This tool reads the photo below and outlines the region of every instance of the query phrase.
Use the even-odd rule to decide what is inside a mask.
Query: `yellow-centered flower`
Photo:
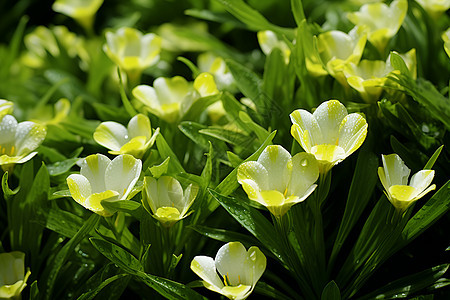
[[[130,76],[138,77],[143,70],[155,64],[159,61],[161,49],[161,38],[153,33],[149,33],[144,35],[138,30],[133,28],[123,27],[114,32],[106,32],[106,43],[103,48],[108,57]]]
[[[141,158],[147,150],[149,148],[153,145],[159,132],[159,128],[153,131],[153,136],[149,118],[142,114],[138,114],[129,121],[127,128],[121,124],[113,121],[103,122],[97,127],[93,135],[95,141],[101,145],[111,150],[109,153],[114,155],[125,154],[130,154],[137,158]]]
[[[197,61],[199,70],[202,72],[208,72],[214,76],[214,80],[219,90],[227,90],[233,93],[237,90],[236,84],[234,79],[223,58],[215,55],[210,52],[206,52],[199,55]]]
[[[407,0],[394,0],[389,6],[383,3],[372,3],[363,5],[358,12],[349,13],[347,16],[352,23],[366,31],[368,35],[368,40],[382,53],[383,53],[388,42],[398,31],[402,24],[407,12],[408,5]]]
[[[408,180],[410,173],[410,169],[408,168],[397,154],[392,154],[388,155],[382,155],[383,167],[378,167],[378,175],[387,195],[388,199],[397,210],[401,211],[405,210],[414,202],[436,188],[435,184],[430,185],[434,177],[434,170],[421,170],[412,176],[408,185]]]
[[[275,47],[276,48],[280,49],[283,55],[286,64],[289,63],[289,62],[291,51],[287,44],[282,40],[278,38],[276,34],[272,31],[268,30],[264,31],[259,31],[257,34],[258,41],[260,45],[261,49],[265,55],[269,55],[272,51]]]
[[[239,182],[248,196],[250,200],[256,201],[265,206],[274,216],[279,217],[283,216],[290,208],[294,204],[304,201],[314,190],[317,186],[315,183],[319,176],[319,171],[318,164],[313,155],[303,152],[295,155],[291,157],[290,153],[281,146],[277,145],[271,145],[266,147],[259,157],[257,161],[253,161],[245,162],[239,166],[237,177]]]
[[[78,22],[83,27],[88,30],[92,29],[93,22],[95,14],[103,3],[103,0],[56,0],[52,7],[54,11],[64,14],[72,18]]]
[[[321,104],[312,114],[305,110],[301,109],[295,110],[290,116],[292,122],[291,133],[293,136],[306,152],[313,154],[319,162],[319,168],[321,173],[326,173],[334,166],[350,155],[360,147],[364,141],[367,134],[367,129],[368,125],[365,119],[359,114],[355,113],[349,114],[343,104],[336,100],[329,100]]]
[[[193,84],[189,82],[181,76],[177,76],[170,78],[160,77],[154,80],[153,87],[146,85],[139,85],[132,90],[132,93],[135,98],[144,104],[147,109],[153,114],[170,123],[174,123],[178,122],[185,112],[189,109],[193,102],[199,98],[217,94],[218,92],[212,75],[208,73],[200,73],[197,77]]]
[[[0,165],[6,169],[11,165],[25,162],[29,160],[38,153],[37,152],[33,152],[42,142],[45,138],[46,134],[46,130],[45,126],[29,121],[18,123],[16,119],[11,115],[6,115],[1,118],[0,125]]]
[[[450,0],[416,0],[433,19],[435,19],[439,17],[450,8]]]
[[[326,66],[327,70],[324,70],[322,64],[312,62],[312,60],[306,59],[306,66],[309,72],[316,76],[325,75],[328,73],[337,79],[341,84],[346,85],[345,77],[342,73],[344,65],[351,62],[356,64],[360,61],[366,42],[367,38],[365,34],[359,34],[356,29],[348,34],[335,30],[320,34],[317,38],[317,47],[318,53],[323,64]]]
[[[170,226],[189,215],[187,212],[197,195],[199,186],[191,184],[184,190],[178,180],[169,176],[161,176],[160,178],[156,179],[152,177],[144,177],[144,190],[142,196],[142,201],[144,208],[165,226]]]
[[[0,299],[20,299],[20,295],[22,291],[26,286],[26,282],[31,273],[28,268],[25,274],[25,253],[17,251],[6,253],[0,253]]]
[[[264,272],[266,267],[266,256],[255,246],[249,247],[248,252],[240,242],[230,242],[221,247],[218,251],[215,258],[204,256],[195,256],[191,263],[191,270],[197,274],[203,281],[203,285],[208,289],[223,295],[229,299],[238,300],[246,299],[252,292],[257,282]]]
[[[102,206],[101,201],[112,201],[125,200],[132,190],[140,175],[142,167],[142,162],[130,155],[126,154],[115,157],[112,161],[107,157],[101,154],[94,154],[85,158],[81,164],[80,174],[72,174],[67,178],[67,182],[71,195],[75,201],[84,207],[102,216],[111,216],[114,212],[107,209]]]

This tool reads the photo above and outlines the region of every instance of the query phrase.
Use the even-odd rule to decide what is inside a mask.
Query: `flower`
[[[74,19],[87,30],[90,30],[92,27],[94,16],[100,7],[103,3],[103,0],[56,0],[51,8],[55,11],[66,15]]]
[[[276,48],[280,49],[282,53],[285,60],[285,63],[288,64],[289,62],[291,51],[286,43],[282,40],[278,39],[277,35],[272,31],[268,30],[264,31],[259,31],[257,34],[258,41],[260,45],[261,49],[265,55],[269,55],[272,51],[275,47]]]
[[[433,19],[435,19],[439,17],[450,8],[450,0],[416,0]]]
[[[304,201],[314,190],[318,186],[313,182],[316,182],[319,176],[319,171],[318,164],[313,155],[303,152],[295,155],[291,157],[290,153],[281,146],[277,145],[270,145],[265,148],[259,157],[257,161],[253,161],[245,162],[238,167],[237,179],[250,199],[258,202],[267,207],[272,214],[277,217],[283,216],[290,208],[294,204]]]
[[[159,60],[161,49],[161,38],[153,33],[149,33],[144,35],[139,31],[133,28],[124,27],[117,30],[115,33],[111,32],[106,32],[106,43],[103,48],[109,58],[130,76],[135,73],[140,75],[143,70],[157,63]]]
[[[150,112],[162,119],[170,123],[177,123],[183,115],[190,107],[194,101],[201,97],[213,95],[218,93],[213,77],[208,73],[200,73],[192,85],[187,80],[180,76],[176,76],[171,78],[160,77],[154,80],[153,87],[146,85],[139,85],[132,90],[133,96],[145,105]]]
[[[450,57],[450,28],[449,28],[441,35],[442,39],[444,42],[444,49],[448,56]]]
[[[206,52],[199,55],[197,61],[199,70],[202,72],[208,72],[214,76],[214,80],[219,90],[227,90],[233,93],[237,91],[237,87],[234,79],[223,58],[215,55],[210,52]]]
[[[335,30],[320,34],[317,38],[317,49],[322,63],[327,67],[327,71],[323,69],[322,64],[314,63],[309,58],[306,65],[309,72],[316,76],[325,75],[327,72],[334,77],[342,84],[345,85],[346,81],[342,73],[344,65],[351,62],[356,64],[360,61],[366,42],[367,38],[365,34],[359,34],[357,30],[353,30],[348,34]]]
[[[107,209],[102,206],[101,201],[111,201],[125,200],[132,190],[140,175],[142,167],[142,162],[130,155],[126,154],[120,155],[111,160],[107,157],[101,154],[94,154],[85,158],[81,164],[80,174],[72,174],[67,179],[67,183],[72,197],[77,202],[86,208],[102,216],[111,216],[114,212]]]
[[[18,123],[16,119],[11,115],[4,115],[0,122],[0,164],[5,169],[14,164],[23,163],[29,160],[38,153],[33,151],[40,145],[45,138],[46,134],[46,130],[45,126],[29,121]]]
[[[99,144],[111,150],[109,153],[114,155],[123,154],[130,154],[137,158],[141,158],[149,147],[150,148],[154,143],[159,132],[159,127],[154,131],[152,136],[152,131],[149,118],[142,114],[138,114],[129,121],[127,128],[121,124],[113,121],[103,122],[97,127],[93,135],[95,141]]]
[[[13,102],[4,99],[0,99],[0,118],[8,114],[11,114],[13,110]]]
[[[343,73],[349,85],[359,92],[365,102],[372,103],[378,100],[382,92],[389,75],[391,72],[395,71],[390,62],[390,54],[385,62],[378,60],[370,61],[372,60],[363,60],[357,65],[350,63],[346,64],[343,68]],[[416,54],[415,49],[413,49],[404,54],[398,54],[401,56],[408,68],[410,76],[415,79],[417,66],[416,61]]]
[[[358,12],[348,13],[347,16],[352,23],[366,31],[368,35],[368,40],[382,53],[383,53],[388,41],[397,33],[402,24],[407,12],[408,5],[407,0],[395,0],[388,6],[383,3],[372,3],[363,5]]]
[[[189,215],[190,214],[186,214],[193,202],[198,192],[198,186],[191,184],[184,190],[178,180],[169,176],[161,176],[160,178],[156,179],[152,177],[144,177],[144,190],[142,198],[142,202],[147,211],[153,215],[156,219],[166,226],[170,226]]]
[[[360,147],[364,140],[367,134],[367,122],[361,115],[356,113],[348,114],[345,106],[336,100],[329,100],[321,104],[312,114],[305,110],[301,109],[296,110],[289,115],[293,124],[291,128],[291,133],[293,136],[306,152],[313,154],[319,162],[320,173],[327,173],[332,167],[340,162],[350,155]]]
[[[410,174],[410,170],[404,163],[400,157],[396,154],[391,154],[389,155],[382,155],[383,167],[378,167],[378,175],[387,195],[388,199],[397,210],[402,211],[406,210],[411,204],[436,188],[435,184],[430,185],[434,177],[434,170],[421,170],[412,176],[408,186],[408,178]]]
[[[257,282],[264,272],[266,267],[266,256],[255,246],[249,247],[248,252],[240,242],[230,242],[221,247],[218,251],[215,258],[204,256],[196,256],[192,261],[190,266],[193,272],[203,279],[203,285],[208,289],[221,294],[230,299],[237,299],[235,300],[245,299],[251,294]]]
[[[0,253],[0,299],[11,299],[15,298],[20,299],[20,295],[22,291],[26,286],[26,282],[31,273],[28,268],[25,274],[24,262],[25,258],[25,253],[17,251],[6,253]]]

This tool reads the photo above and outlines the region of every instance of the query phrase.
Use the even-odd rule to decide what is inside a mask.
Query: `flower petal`
[[[47,132],[45,126],[29,121],[25,121],[27,122],[22,122],[18,124],[16,131],[15,138],[16,151],[17,155],[23,155],[33,151],[40,145],[45,138]]]
[[[1,119],[0,124],[0,145],[3,145],[13,143],[15,139],[15,136],[18,123],[15,118],[11,115],[6,115]]]
[[[343,104],[336,100],[331,100],[324,102],[314,111],[313,116],[319,126],[321,132],[323,140],[320,144],[328,144],[337,145],[338,136],[339,130],[339,126],[344,118],[347,114],[347,110]]]
[[[96,129],[93,135],[94,140],[99,144],[111,150],[115,151],[119,151],[122,146],[127,143],[130,139],[129,134],[127,130],[123,125],[116,122],[108,121],[109,122],[104,122],[99,125]]]
[[[317,180],[319,176],[319,168],[318,163],[314,156],[314,155],[303,152],[295,155],[292,159],[292,172],[288,187],[287,196],[295,195],[296,196],[302,198],[306,192]]]
[[[91,189],[91,185],[86,177],[82,175],[78,174],[72,174],[67,178],[67,182],[69,189],[70,193],[73,199],[78,203],[84,206],[84,204],[86,200],[92,193]]]
[[[254,161],[243,162],[238,168],[237,177],[239,183],[241,184],[251,200],[256,200],[255,198],[256,196],[253,187],[249,190],[246,189],[246,186],[244,186],[244,182],[251,181],[255,184],[251,184],[259,191],[269,189],[269,179],[267,171],[261,163]]]
[[[321,144],[323,140],[321,131],[319,125],[315,119],[312,114],[307,111],[302,109],[298,109],[290,114],[291,121],[293,125],[291,129],[291,133],[293,136],[300,144],[305,151],[310,152],[311,147],[318,144]]]
[[[128,134],[130,138],[133,138],[139,136],[144,136],[147,140],[150,138],[152,130],[151,129],[150,121],[148,117],[142,114],[138,114],[135,116],[129,121],[128,126]]]
[[[181,185],[178,180],[172,177],[168,176],[161,176],[158,180],[158,201],[159,207],[174,207],[181,211],[184,209],[185,205],[183,198],[183,190]]]
[[[366,138],[368,125],[365,119],[360,115],[356,113],[351,114],[346,116],[342,121],[340,125],[339,130],[338,146],[343,148],[347,156],[348,156],[358,149],[362,144]]]
[[[219,277],[217,273],[214,259],[210,257],[204,256],[196,256],[192,261],[190,266],[191,270],[199,276],[199,277],[212,286],[217,288],[216,291],[218,291],[224,287],[224,285],[222,281]]]
[[[382,155],[382,159],[386,181],[387,186],[390,187],[394,185],[408,185],[408,178],[410,173],[410,169],[408,168],[397,154],[391,154],[389,155]]]
[[[263,151],[259,157],[257,161],[264,167],[269,175],[269,179],[268,186],[267,190],[276,190],[282,193],[286,190],[287,186],[290,176],[292,168],[291,157],[290,153],[281,146],[277,145],[268,145]]]
[[[410,184],[409,185],[413,187],[417,190],[417,194],[419,194],[423,192],[431,183],[433,179],[435,174],[434,170],[421,170],[412,176],[410,180]]]
[[[102,201],[111,201],[111,202],[119,200],[119,193],[115,191],[109,190],[106,191],[92,194],[88,197],[83,205],[86,208],[94,212],[103,216],[110,216],[115,212],[107,210],[101,204]]]
[[[215,258],[215,264],[218,271],[221,275],[227,277],[227,281],[231,286],[235,286],[239,284],[252,285],[250,278],[246,278],[247,271],[246,268],[247,252],[244,246],[239,242],[231,242],[222,246],[218,251]]]
[[[81,165],[80,174],[87,178],[91,186],[92,193],[98,193],[102,192],[106,190],[105,181],[105,173],[106,169],[110,162],[110,159],[104,155],[100,154],[95,154],[89,156],[85,158]]]
[[[118,191],[119,195],[119,199],[122,200],[126,199],[126,198],[131,191],[138,179],[140,175],[142,167],[142,163],[139,159],[135,159],[132,155],[124,154],[118,156],[112,160],[105,170],[105,188],[108,190]]]
[[[249,248],[248,253],[248,258],[249,258],[248,262],[248,267],[246,268],[250,274],[246,277],[252,280],[252,289],[256,284],[256,283],[260,278],[264,272],[266,268],[267,260],[265,256],[258,247],[254,246],[253,246]]]

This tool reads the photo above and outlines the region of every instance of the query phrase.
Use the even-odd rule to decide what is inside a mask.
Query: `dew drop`
[[[308,161],[305,157],[305,159],[304,159],[299,163],[304,167],[306,167],[308,165]]]

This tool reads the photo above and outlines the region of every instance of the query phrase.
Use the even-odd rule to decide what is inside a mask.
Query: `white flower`
[[[191,263],[191,268],[197,275],[203,279],[203,283],[206,288],[223,295],[230,299],[240,300],[245,299],[251,294],[257,282],[264,272],[266,267],[266,258],[257,246],[251,246],[247,252],[245,248],[240,242],[230,242],[221,247],[217,253],[215,259],[205,256],[196,256]]]
[[[46,130],[45,126],[29,121],[18,123],[16,119],[11,115],[4,115],[0,122],[0,165],[8,165],[27,162],[27,161],[37,154],[37,152],[33,152],[42,142],[45,138],[46,134]]]
[[[450,8],[450,0],[415,0],[429,13],[432,18],[436,18],[440,16]]]
[[[109,153],[117,155],[120,154],[131,154],[137,158],[141,158],[144,155],[145,151],[153,145],[159,132],[159,128],[154,131],[152,136],[152,131],[149,118],[142,114],[138,114],[129,121],[127,129],[121,124],[113,121],[103,122],[97,127],[93,135],[95,141],[101,145],[111,150]]]
[[[268,30],[264,31],[259,31],[257,34],[258,41],[260,45],[261,49],[265,55],[269,55],[272,51],[274,48],[278,48],[282,53],[285,60],[285,63],[288,64],[289,62],[291,51],[288,45],[282,40],[278,38],[276,34],[272,31]]]
[[[434,170],[421,170],[412,176],[408,185],[408,180],[410,173],[410,169],[408,168],[397,154],[392,154],[388,155],[382,155],[383,167],[378,167],[378,174],[381,182],[385,190],[389,200],[399,211],[404,211],[414,202],[436,188],[435,184],[430,185],[434,177]]]
[[[112,201],[125,200],[132,190],[140,175],[142,167],[142,162],[130,155],[126,154],[118,156],[111,161],[109,158],[101,154],[94,154],[85,158],[81,165],[80,174],[72,174],[67,179],[67,183],[72,197],[77,202],[86,208],[102,216],[109,216],[115,213],[106,209],[101,205],[101,201]]]
[[[348,114],[345,106],[336,100],[330,100],[321,104],[312,114],[305,110],[299,109],[291,113],[290,117],[293,124],[291,128],[291,133],[306,152],[314,155],[319,162],[321,172],[325,173],[354,152],[361,146],[367,134],[367,122],[361,115],[356,113]]]
[[[144,35],[139,31],[133,28],[124,27],[114,32],[106,32],[106,43],[103,48],[110,59],[129,74],[135,72],[139,74],[145,69],[155,64],[159,61],[159,56],[161,49],[161,38],[153,33],[149,33]]]
[[[289,209],[293,205],[303,201],[314,191],[317,186],[315,183],[319,176],[319,171],[318,164],[313,155],[304,152],[296,154],[293,158],[282,146],[276,145],[271,145],[266,147],[259,157],[257,161],[253,161],[245,162],[239,166],[237,177],[239,182],[250,199],[258,202],[267,207],[272,214],[277,217],[283,216]]]
[[[144,177],[144,190],[142,196],[142,202],[144,207],[158,220],[165,226],[169,226],[182,219],[188,215],[187,212],[196,197],[198,190],[198,186],[191,184],[183,191],[181,184],[175,178],[168,176],[161,176],[160,178],[156,179],[152,177]]]
[[[4,99],[0,99],[0,117],[1,119],[4,115],[11,114],[13,110],[13,102]]]
[[[358,12],[350,13],[347,16],[352,23],[366,31],[368,35],[368,40],[382,53],[383,53],[387,43],[398,31],[402,24],[407,12],[408,5],[407,0],[394,0],[389,6],[384,3],[372,3],[363,5]]]
[[[29,269],[25,272],[24,259],[25,261],[25,254],[21,252],[17,251],[6,253],[0,253],[0,299],[20,299],[20,295],[22,291],[26,286],[26,282],[31,273]]]
[[[78,22],[84,27],[89,30],[92,26],[94,16],[100,7],[103,3],[103,0],[56,0],[52,7],[54,11],[64,14],[72,18]]]

